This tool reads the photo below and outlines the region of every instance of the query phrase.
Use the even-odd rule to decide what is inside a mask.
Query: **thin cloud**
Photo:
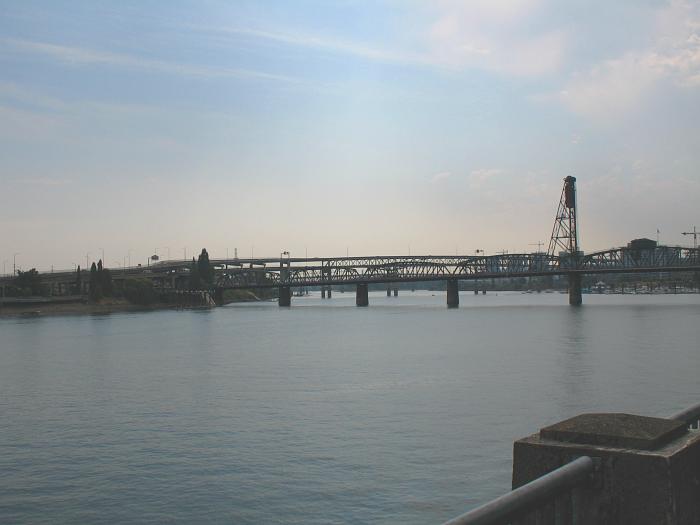
[[[445,171],[441,172],[440,172],[433,175],[430,180],[433,184],[441,182],[446,180],[452,176],[451,172]]]
[[[136,69],[183,76],[205,78],[234,78],[267,80],[299,84],[300,80],[292,77],[245,69],[208,67],[189,64],[183,64],[151,59],[147,59],[125,54],[107,52],[78,47],[66,46],[43,42],[7,38],[0,41],[21,52],[46,56],[65,64],[79,66],[96,65],[120,67],[128,69]]]
[[[468,178],[469,184],[473,189],[480,188],[489,180],[503,173],[503,170],[496,168],[482,168],[477,170],[474,170],[470,173]]]
[[[647,49],[629,51],[621,56],[600,62],[589,69],[572,74],[565,86],[558,94],[548,97],[562,102],[571,112],[600,121],[614,121],[620,116],[634,112],[645,104],[661,81],[668,80],[680,88],[695,89],[700,86],[700,8],[681,2],[672,2],[669,6],[659,11],[656,16],[656,27],[653,42]],[[542,99],[547,100],[546,94]]]
[[[479,1],[466,3],[459,1],[445,1],[425,3],[425,19],[418,22],[419,29],[413,32],[410,46],[397,49],[375,44],[339,39],[323,35],[294,31],[290,32],[258,28],[210,26],[187,26],[188,29],[240,38],[249,38],[324,52],[348,55],[372,61],[458,72],[470,68],[489,70],[508,75],[530,76],[550,73],[560,67],[566,45],[566,35],[561,31],[548,31],[523,36],[520,30],[541,4],[541,0],[518,0],[514,2],[498,1]]]
[[[248,37],[276,42],[281,44],[309,48],[361,57],[374,61],[403,64],[427,66],[433,65],[429,56],[416,53],[408,53],[350,41],[309,34],[282,32],[268,30],[233,27],[211,27],[195,26],[194,29],[207,32],[215,32],[235,36]]]

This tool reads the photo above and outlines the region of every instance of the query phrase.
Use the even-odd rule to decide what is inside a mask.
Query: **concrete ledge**
[[[571,419],[547,428],[555,431],[534,434],[514,442],[513,488],[519,487],[581,456],[598,458],[599,469],[591,483],[579,489],[576,494],[579,512],[576,518],[581,525],[605,524],[654,525],[698,525],[700,521],[700,432],[690,430],[652,450],[632,448],[624,438],[629,432],[634,442],[639,434],[645,434],[649,429],[644,426],[648,423],[655,428],[656,422],[642,422],[637,420],[639,432],[634,432],[627,417],[616,415],[600,428],[621,446],[580,443],[552,439],[558,435],[568,439],[567,430],[572,426]],[[580,431],[577,438],[589,439],[591,435]],[[612,427],[612,421],[620,422],[620,427]],[[591,424],[596,419],[583,419]]]
[[[683,422],[673,420],[618,413],[591,413],[580,415],[541,429],[540,436],[545,439],[582,444],[598,445],[645,450],[654,449],[679,437],[687,432],[687,425]]]

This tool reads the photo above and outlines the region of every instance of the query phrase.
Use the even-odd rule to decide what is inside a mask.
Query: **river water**
[[[397,298],[370,292],[370,308],[355,308],[353,294],[335,292],[332,299],[294,298],[292,309],[279,309],[275,303],[237,304],[217,309],[0,319],[0,523],[299,523],[377,523],[416,524],[439,523],[509,489],[512,442],[549,424],[585,411],[623,411],[661,416],[700,401],[700,295],[585,296],[583,308],[568,307],[566,295],[505,293],[481,295],[462,293],[460,309],[447,310],[443,293],[404,292]]]

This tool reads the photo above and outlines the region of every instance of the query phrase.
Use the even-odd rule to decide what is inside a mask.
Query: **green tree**
[[[93,262],[91,266],[90,272],[89,287],[89,295],[92,300],[98,300],[102,297],[102,293],[101,286],[98,275],[98,266]],[[100,260],[99,264],[100,270],[102,265]]]
[[[190,289],[201,289],[202,283],[198,265],[193,256],[192,262],[190,268],[190,274],[189,285]]]
[[[211,285],[213,281],[213,272],[212,268],[210,264],[209,255],[204,247],[198,258],[197,267],[198,265],[199,275],[201,279],[205,285]]]
[[[17,270],[17,277],[13,280],[12,284],[15,288],[15,293],[18,295],[42,295],[44,290],[43,289],[41,276],[35,268],[24,272],[20,270]]]
[[[151,281],[147,279],[129,278],[124,281],[123,286],[123,293],[125,298],[131,303],[143,306],[147,306],[157,302],[158,298],[157,294],[154,289]]]

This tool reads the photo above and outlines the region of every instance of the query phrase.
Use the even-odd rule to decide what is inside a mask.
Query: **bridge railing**
[[[588,510],[580,497],[582,490],[594,489],[600,486],[602,459],[585,455],[581,456],[548,473],[451,520],[442,525],[511,525],[550,523],[561,524],[589,523],[583,516],[587,515]],[[691,430],[700,428],[700,403],[667,417],[667,419],[685,422]]]
[[[532,516],[539,522],[543,513],[554,513],[556,523],[572,523],[579,510],[577,504],[576,489],[590,483],[595,469],[594,458],[583,456],[535,480],[445,523],[444,525],[499,525],[518,522]]]

